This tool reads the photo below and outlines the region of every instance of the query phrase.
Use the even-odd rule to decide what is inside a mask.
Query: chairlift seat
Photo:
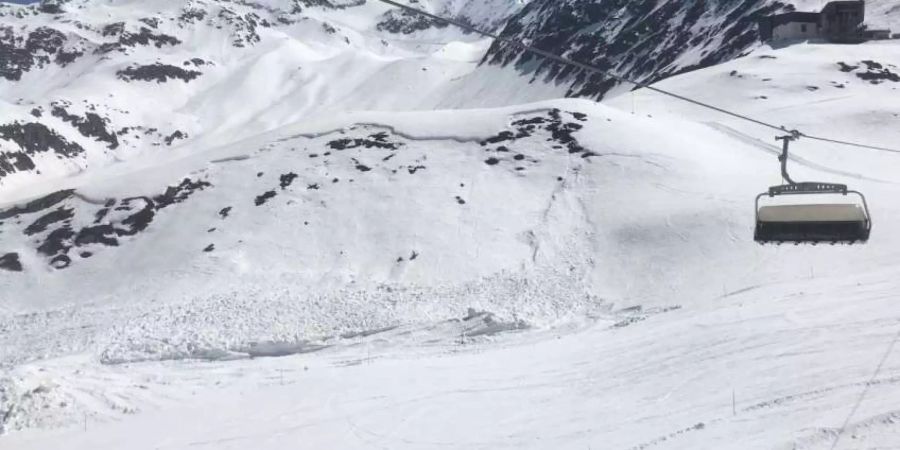
[[[759,242],[832,242],[864,242],[868,240],[870,227],[865,209],[855,204],[805,204],[801,205],[783,205],[765,206],[758,209],[755,240]]]
[[[803,205],[777,205],[760,207],[758,219],[762,222],[804,222],[866,222],[866,216],[863,209],[855,204],[805,204]]]

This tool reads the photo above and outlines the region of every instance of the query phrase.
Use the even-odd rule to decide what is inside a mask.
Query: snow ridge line
[[[490,137],[490,133],[480,136],[464,137],[457,135],[419,135],[399,130],[397,126],[383,123],[366,121],[362,121],[339,127],[326,129],[322,131],[308,132],[293,134],[275,141],[280,143],[289,141],[295,139],[317,139],[337,134],[344,134],[348,130],[355,128],[366,127],[388,131],[394,135],[407,140],[414,141],[451,141],[462,144],[479,143],[485,138]],[[507,126],[517,117],[543,113],[559,108],[547,107],[543,107],[519,111],[514,114],[510,115]],[[634,156],[632,155],[621,155],[624,156]]]

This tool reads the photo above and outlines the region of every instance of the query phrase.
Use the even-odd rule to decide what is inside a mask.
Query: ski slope
[[[40,376],[57,380],[53,390],[70,390],[70,383],[80,385],[79,395],[98,396],[107,412],[88,415],[86,432],[80,414],[72,414],[72,427],[58,431],[15,433],[0,441],[4,448],[117,448],[330,448],[792,448],[807,449],[830,448],[835,433],[854,404],[897,327],[897,319],[884,313],[893,310],[896,273],[888,270],[861,276],[816,278],[769,285],[617,328],[607,319],[577,334],[565,331],[509,336],[486,342],[396,345],[397,335],[370,338],[349,348],[287,358],[200,364],[187,362],[111,367],[71,375],[73,369],[93,364],[75,359],[45,366]],[[871,388],[838,448],[891,448],[896,445],[896,371],[898,360],[895,353]]]
[[[372,65],[359,65],[360,51],[331,57],[314,71],[336,79],[349,66],[362,68],[340,79],[360,90],[338,93],[328,79],[297,86],[278,107],[276,90],[214,104],[226,92],[251,92],[264,72],[280,68],[286,55],[305,54],[293,41],[239,70],[229,65],[215,91],[191,96],[184,115],[204,122],[185,151],[143,152],[4,197],[23,211],[2,220],[1,253],[16,251],[24,271],[0,271],[0,449],[192,448],[343,448],[880,449],[900,446],[900,350],[889,351],[900,328],[897,185],[900,155],[799,140],[790,167],[796,178],[847,183],[868,196],[874,219],[873,237],[865,246],[759,246],[752,242],[754,196],[780,180],[773,132],[644,91],[622,94],[604,103],[551,99],[560,87],[535,85],[515,106],[504,106],[529,80],[499,68],[474,68],[485,42],[457,41],[420,60],[413,43],[408,57],[372,56]],[[897,41],[851,46],[805,44],[775,50],[765,46],[738,60],[665,80],[657,86],[811,134],[887,146],[900,142]],[[422,96],[362,95],[397,87],[387,81],[409,73],[429,73],[407,87]],[[290,112],[303,96],[318,96],[331,109]],[[74,189],[31,208],[25,204],[59,189]],[[446,60],[448,76],[434,74],[433,58]]]

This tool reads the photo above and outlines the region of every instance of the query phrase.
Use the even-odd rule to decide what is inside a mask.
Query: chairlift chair
[[[788,184],[770,187],[767,192],[759,194],[756,199],[756,225],[754,239],[761,244],[770,243],[845,243],[852,244],[858,242],[863,243],[868,240],[871,229],[871,218],[865,196],[860,192],[848,189],[846,185],[841,184],[814,182],[794,182],[787,172],[787,165],[790,142],[799,138],[798,134],[776,138],[783,141],[783,151],[779,157],[783,178]],[[760,206],[760,200],[765,197],[773,198],[782,196],[803,195],[822,195],[824,194],[853,195],[860,199],[859,203],[846,202],[838,203],[803,204],[789,204],[766,206]]]

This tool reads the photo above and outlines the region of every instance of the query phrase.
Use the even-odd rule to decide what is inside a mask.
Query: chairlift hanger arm
[[[770,196],[811,193],[831,193],[847,195],[848,191],[847,185],[834,183],[816,182],[800,182],[794,181],[788,172],[787,168],[787,164],[789,160],[789,146],[792,141],[798,140],[801,135],[795,131],[789,135],[777,137],[775,139],[783,142],[782,154],[778,157],[781,164],[781,175],[787,184],[779,186],[770,187],[768,194]]]
[[[797,183],[793,181],[793,180],[788,173],[787,168],[787,164],[789,157],[789,146],[790,142],[797,139],[796,135],[792,135],[786,136],[776,137],[776,140],[780,140],[784,142],[783,143],[782,154],[778,157],[781,164],[781,170],[782,178],[790,185],[796,185]]]

